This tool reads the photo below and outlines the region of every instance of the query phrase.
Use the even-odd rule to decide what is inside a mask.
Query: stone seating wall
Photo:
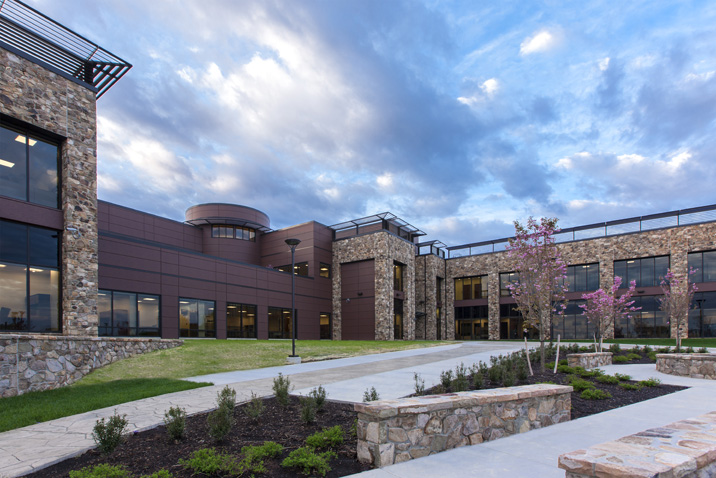
[[[356,404],[355,409],[358,413],[357,435],[358,439],[357,451],[359,460],[381,467],[437,453],[448,449],[480,443],[570,420],[572,386],[541,384],[514,387],[380,401]]]
[[[182,340],[172,339],[144,338],[84,337],[36,335],[26,335],[0,335],[0,397],[15,396],[26,392],[52,389],[73,383],[93,370],[121,359],[156,350],[172,348],[183,344]]]
[[[687,376],[693,378],[698,378],[716,380],[716,354],[690,353],[692,354],[656,354],[656,370],[663,373],[680,376]]]
[[[646,478],[703,478],[716,476],[716,411],[695,418],[675,422],[660,428],[654,428],[610,442],[603,443],[584,450],[579,450],[559,456],[559,467],[565,470],[565,478],[619,477]]]
[[[598,352],[596,353],[587,353],[569,354],[567,355],[568,365],[571,367],[579,366],[588,369],[596,368],[608,365],[612,365],[612,352]]]

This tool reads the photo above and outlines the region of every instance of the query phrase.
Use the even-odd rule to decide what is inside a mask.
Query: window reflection
[[[216,337],[215,318],[215,302],[195,299],[179,298],[180,328],[180,336],[185,337]]]
[[[666,276],[670,265],[669,256],[659,256],[636,259],[623,260],[614,262],[614,274],[622,279],[622,288],[628,288],[631,281],[635,281],[637,287],[646,287],[659,286],[661,282],[661,278]]]
[[[156,295],[140,294],[127,292],[104,290],[98,290],[98,306],[99,326],[98,335],[103,336],[160,336],[160,297]]]
[[[227,337],[234,338],[257,338],[256,321],[256,306],[236,303],[227,303]]]

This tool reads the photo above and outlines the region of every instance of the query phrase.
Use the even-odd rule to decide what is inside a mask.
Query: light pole
[[[295,350],[295,343],[297,335],[297,327],[295,303],[295,250],[301,241],[296,238],[290,238],[285,240],[286,244],[290,247],[291,253],[291,274],[292,296],[292,353],[289,357],[289,361],[293,363],[300,363],[300,357],[297,356]]]

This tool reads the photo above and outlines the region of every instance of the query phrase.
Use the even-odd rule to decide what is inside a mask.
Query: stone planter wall
[[[567,355],[568,365],[571,367],[579,366],[588,369],[596,368],[608,365],[612,365],[612,352],[598,352],[596,353],[589,353],[569,354]]]
[[[699,378],[716,380],[716,354],[708,354],[695,353],[691,354],[656,354],[656,370],[663,373],[680,376],[687,376],[693,378]]]
[[[101,338],[36,335],[0,335],[0,397],[15,396],[26,392],[52,389],[73,383],[95,369],[124,358],[151,351],[176,347],[183,344],[183,340],[151,338]]]
[[[387,400],[356,404],[354,409],[358,412],[357,441],[358,460],[381,467],[425,456],[461,446],[476,444],[570,420],[571,397],[572,387],[559,385],[541,384],[392,400]]]
[[[584,450],[579,450],[561,455],[558,462],[559,468],[564,469],[566,478],[646,477],[653,478],[702,478],[716,476],[716,411],[694,418],[680,421],[661,427],[648,430],[613,441],[596,445]]]

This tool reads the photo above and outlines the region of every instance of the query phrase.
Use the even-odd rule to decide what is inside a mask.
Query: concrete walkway
[[[290,377],[295,393],[304,394],[320,384],[327,390],[329,399],[361,402],[364,390],[374,386],[383,399],[396,398],[414,393],[414,373],[420,374],[428,387],[439,382],[439,373],[463,363],[467,366],[479,361],[489,362],[490,356],[509,353],[519,349],[521,344],[513,342],[468,342],[459,344],[326,361],[194,377],[188,380],[213,382],[215,386],[159,396],[47,422],[0,434],[0,478],[22,476],[93,448],[92,429],[97,419],[110,416],[116,411],[127,415],[130,430],[143,430],[162,424],[164,412],[171,406],[181,406],[190,414],[204,412],[214,407],[217,392],[227,384],[237,391],[237,401],[247,401],[253,392],[260,396],[272,395],[272,382],[279,372]],[[470,447],[465,447],[360,474],[368,478],[467,476],[474,474],[487,477],[565,476],[557,467],[557,457],[561,454],[716,409],[716,381],[683,378],[656,373],[654,365],[618,365],[603,368],[609,373],[627,373],[637,379],[656,377],[667,383],[692,386],[691,389],[585,418]]]

